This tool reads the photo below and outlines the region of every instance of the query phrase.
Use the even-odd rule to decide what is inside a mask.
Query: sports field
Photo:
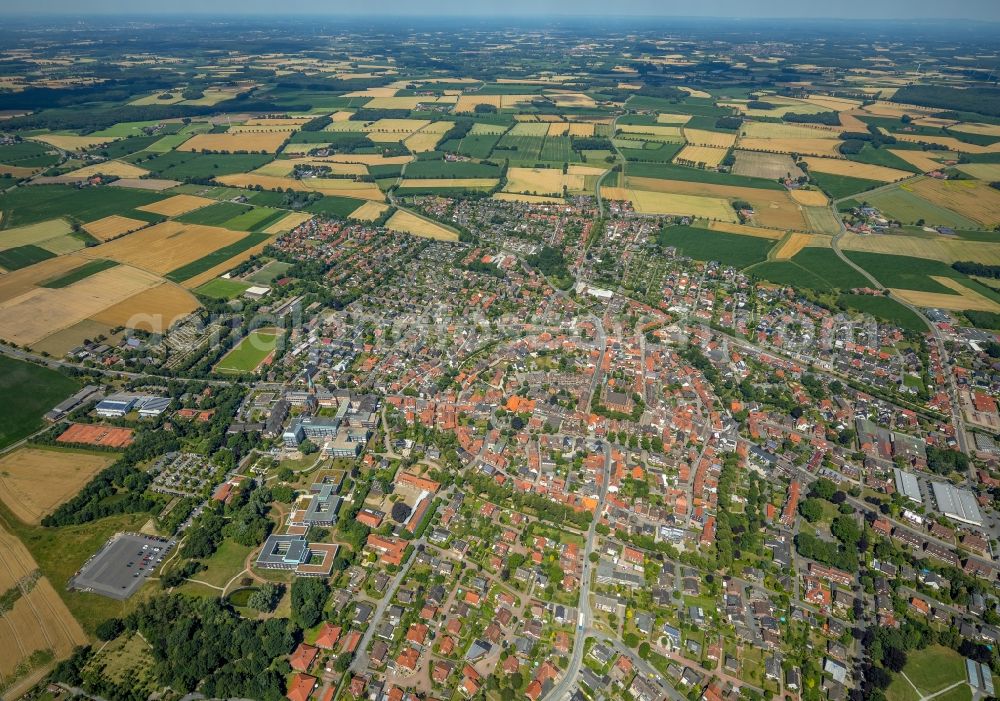
[[[239,280],[216,278],[194,290],[195,293],[209,297],[220,299],[234,299],[242,294],[251,286]]]
[[[23,447],[0,457],[0,498],[22,522],[36,524],[57,506],[71,497],[98,472],[112,463],[116,456],[111,453],[96,453],[72,450]]]
[[[216,364],[215,371],[225,374],[237,374],[254,372],[272,356],[282,336],[278,329],[268,328],[253,331],[245,337]]]
[[[933,645],[921,650],[910,651],[901,674],[897,675],[886,692],[887,701],[907,701],[941,693],[953,685],[966,681],[966,670],[964,660],[958,652],[940,645]],[[966,685],[967,698],[972,698]]]

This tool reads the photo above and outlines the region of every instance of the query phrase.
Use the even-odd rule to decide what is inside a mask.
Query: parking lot
[[[175,542],[165,539],[137,534],[121,533],[109,540],[81,569],[70,582],[71,588],[81,591],[89,591],[117,599],[125,599],[131,596],[159,566]]]

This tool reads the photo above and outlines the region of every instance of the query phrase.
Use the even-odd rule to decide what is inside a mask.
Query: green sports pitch
[[[275,328],[255,330],[245,337],[219,361],[215,368],[216,372],[227,374],[238,374],[255,372],[274,352],[281,337],[281,331]]]

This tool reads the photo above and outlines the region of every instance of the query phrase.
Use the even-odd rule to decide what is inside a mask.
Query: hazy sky
[[[1000,0],[837,0],[833,3],[814,0],[620,0],[266,0],[91,0],[42,0],[33,4],[20,0],[0,0],[0,13],[27,15],[38,13],[57,14],[123,13],[278,14],[346,14],[366,16],[423,16],[434,15],[479,16],[615,15],[727,17],[758,18],[856,18],[917,19],[938,18],[1000,21]]]

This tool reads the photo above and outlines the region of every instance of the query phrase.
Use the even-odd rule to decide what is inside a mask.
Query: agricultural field
[[[20,397],[18,402],[5,402],[0,408],[0,448],[6,447],[32,434],[43,426],[42,416],[54,406],[81,388],[76,381],[57,371],[0,355],[0,388],[7,397]]]
[[[143,220],[129,218],[118,215],[110,215],[101,219],[83,225],[83,229],[89,234],[100,241],[107,241],[135,231],[150,224]]]
[[[245,337],[216,364],[214,371],[225,374],[234,374],[251,373],[257,370],[272,357],[282,336],[278,329],[259,329],[252,332]]]
[[[213,226],[185,223],[177,221],[168,221],[152,226],[130,235],[90,249],[90,253],[95,257],[106,258],[137,267],[159,275],[163,275],[243,239],[246,233]]]
[[[737,150],[734,154],[735,158],[735,163],[732,170],[734,174],[743,176],[776,180],[780,178],[790,177],[796,179],[803,176],[803,172],[787,154],[774,154],[744,151]]]
[[[669,246],[675,246],[680,254],[699,260],[709,261],[713,260],[725,265],[742,268],[764,261],[773,245],[773,241],[758,237],[733,234],[696,227],[673,226],[667,228],[662,239]]]
[[[98,472],[112,463],[116,456],[110,453],[92,453],[83,451],[62,449],[47,449],[23,447],[0,457],[0,498],[18,519],[26,523],[36,524],[57,506],[71,497]]]
[[[849,177],[859,179],[870,180],[888,183],[911,177],[911,172],[881,166],[840,159],[807,157],[802,160],[808,167],[810,173],[817,172]]]
[[[927,225],[936,225],[947,226],[959,229],[979,229],[979,223],[968,215],[937,203],[943,201],[949,204],[959,201],[943,198],[944,189],[921,188],[919,193],[916,185],[908,181],[887,189],[864,194],[864,200],[880,210],[889,218],[899,221],[904,224],[915,224],[921,220]],[[956,190],[955,195],[964,199],[972,194],[971,190],[964,192]],[[973,211],[988,215],[978,204]],[[931,201],[920,192],[933,196],[937,202]]]
[[[431,239],[457,241],[458,234],[437,223],[411,213],[405,210],[399,209],[391,216],[385,225],[389,230]]]
[[[288,132],[278,131],[265,131],[261,132],[208,134],[196,134],[176,148],[179,151],[200,152],[235,153],[239,152],[256,153],[276,153],[289,137]]]

